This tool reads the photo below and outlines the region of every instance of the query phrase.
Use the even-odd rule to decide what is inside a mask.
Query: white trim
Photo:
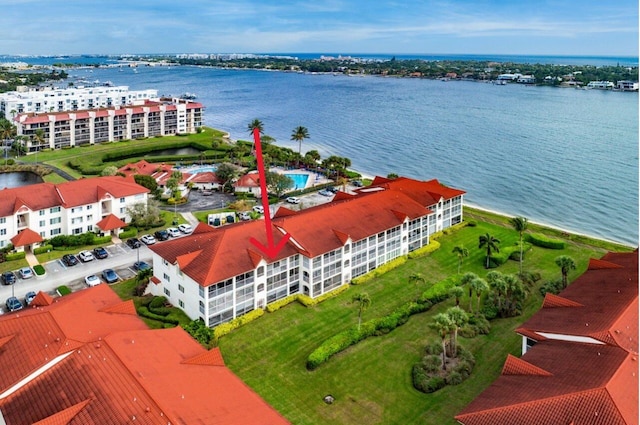
[[[4,399],[20,389],[60,362],[65,359],[70,355],[76,351],[74,350],[67,353],[61,355],[55,358],[35,371],[5,391],[4,393],[0,394],[0,400]]]
[[[593,338],[584,336],[570,335],[558,334],[542,332],[535,332],[535,333],[544,337],[548,339],[565,341],[586,343],[602,345],[606,344]]]

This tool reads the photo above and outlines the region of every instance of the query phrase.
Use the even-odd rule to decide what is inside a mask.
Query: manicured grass
[[[311,373],[305,369],[306,358],[323,340],[357,323],[357,308],[349,301],[356,292],[366,291],[372,299],[372,306],[364,312],[363,320],[384,315],[408,300],[413,299],[429,285],[457,272],[457,257],[450,252],[455,245],[464,244],[471,254],[463,263],[462,272],[471,271],[485,277],[484,251],[478,249],[478,236],[487,232],[501,240],[502,247],[518,241],[518,235],[513,229],[479,221],[477,227],[468,227],[440,239],[442,247],[430,256],[413,260],[375,280],[352,289],[313,308],[293,304],[247,325],[222,338],[220,344],[227,365],[274,407],[294,424],[455,424],[453,417],[497,377],[508,353],[520,355],[520,339],[513,331],[540,307],[542,299],[536,287],[532,288],[522,316],[516,318],[493,320],[491,334],[468,340],[462,338],[462,344],[473,352],[477,362],[471,377],[461,385],[448,387],[429,395],[418,392],[411,384],[411,366],[421,358],[423,346],[439,337],[428,327],[433,315],[453,305],[453,299],[440,304],[425,313],[412,316],[408,322],[385,336],[372,337],[337,355]],[[544,279],[561,277],[554,260],[558,255],[570,255],[577,263],[578,269],[570,274],[572,280],[585,270],[590,257],[601,257],[605,250],[570,242],[565,250],[558,251],[535,248],[525,257],[525,270],[540,272]],[[511,261],[496,270],[506,273],[517,273],[519,263]],[[422,273],[428,283],[416,285],[407,278],[417,272]],[[337,400],[328,406],[321,400],[329,393]],[[468,309],[468,298],[462,298],[461,305]]]
[[[57,184],[66,182],[67,180],[62,177],[56,173],[54,172],[43,177],[43,181],[49,183]]]

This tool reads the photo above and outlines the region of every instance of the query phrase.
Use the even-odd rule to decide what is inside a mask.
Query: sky
[[[65,0],[0,0],[0,54],[19,55],[186,53],[265,53],[502,54],[580,56],[638,56],[638,0],[542,0],[530,1],[508,0],[418,0],[413,1],[357,0],[317,0],[307,1],[269,0]]]

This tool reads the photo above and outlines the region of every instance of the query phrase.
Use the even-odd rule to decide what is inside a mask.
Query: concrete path
[[[199,223],[199,222],[195,216],[190,212],[185,212],[181,214],[185,220],[187,220],[188,223],[195,228]]]
[[[39,262],[35,255],[31,252],[26,252],[25,258],[29,265],[30,266],[32,267],[39,264]]]

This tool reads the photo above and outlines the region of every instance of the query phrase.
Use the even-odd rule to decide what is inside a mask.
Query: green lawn
[[[293,304],[247,325],[222,338],[219,343],[227,365],[274,407],[294,424],[456,424],[452,417],[461,410],[498,376],[508,353],[520,355],[520,339],[513,330],[540,308],[542,298],[536,287],[531,291],[522,317],[494,320],[489,335],[462,340],[462,344],[473,352],[478,363],[471,377],[461,385],[445,388],[433,394],[423,394],[414,389],[411,382],[411,366],[420,359],[424,345],[438,338],[428,325],[433,315],[453,305],[454,301],[449,300],[422,314],[412,316],[406,324],[384,336],[370,338],[334,357],[313,372],[306,371],[306,357],[325,339],[357,323],[357,309],[349,302],[354,293],[366,291],[372,299],[372,306],[363,314],[363,321],[384,315],[405,302],[414,298],[431,284],[457,271],[457,258],[451,252],[453,246],[463,243],[471,253],[463,265],[463,272],[472,271],[482,276],[487,274],[483,267],[484,253],[477,248],[478,236],[487,232],[501,240],[502,247],[514,243],[519,237],[513,229],[478,221],[477,227],[467,227],[454,234],[440,238],[441,248],[428,257],[413,260],[375,280],[358,287],[352,287],[344,293],[313,308]],[[565,250],[557,251],[534,248],[526,257],[525,270],[541,272],[543,279],[560,277],[560,271],[553,261],[558,255],[567,254],[574,258],[579,268],[569,276],[572,280],[586,269],[589,257],[601,257],[606,251],[570,242]],[[427,283],[418,285],[408,282],[408,276],[418,271],[426,277]],[[516,273],[519,263],[510,261],[497,270],[506,273]],[[326,405],[322,399],[329,393],[337,400],[331,405]],[[462,299],[462,306],[468,307],[468,299]]]

